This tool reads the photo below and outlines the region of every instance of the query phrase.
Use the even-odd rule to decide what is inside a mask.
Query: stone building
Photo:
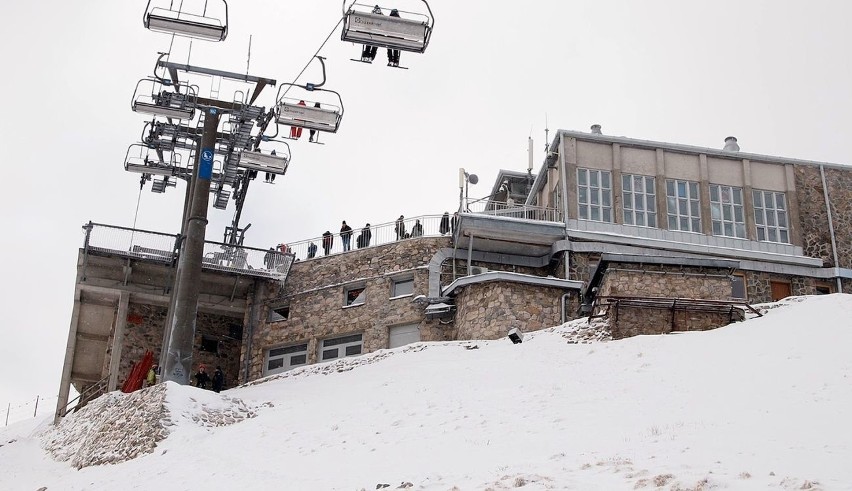
[[[405,219],[403,235],[393,221],[372,227],[372,240],[343,250],[339,235],[328,253],[315,254],[319,238],[291,244],[293,266],[268,263],[267,251],[207,243],[193,361],[224,367],[230,386],[305,365],[401,346],[410,342],[502,338],[511,329],[536,330],[589,314],[608,317],[614,337],[718,327],[741,318],[748,305],[798,295],[852,291],[852,172],[845,166],[740,152],[734,137],[721,150],[603,135],[596,124],[591,133],[559,130],[538,172],[500,170],[486,200],[462,200],[457,218],[435,215]],[[175,236],[123,230],[132,237],[107,244],[88,240],[81,250],[63,387],[114,389],[147,349],[159,358],[173,277]],[[459,186],[464,190],[473,182],[462,169]]]

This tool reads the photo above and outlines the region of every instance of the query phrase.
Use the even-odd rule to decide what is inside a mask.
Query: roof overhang
[[[497,271],[492,271],[484,273],[459,278],[443,288],[442,294],[446,296],[456,295],[460,290],[468,286],[492,282],[507,282],[554,288],[559,288],[567,290],[575,290],[580,291],[583,286],[583,281],[568,280],[552,277],[542,277],[517,273]]]

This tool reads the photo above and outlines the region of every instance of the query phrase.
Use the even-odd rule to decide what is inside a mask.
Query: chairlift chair
[[[169,0],[166,8],[166,0],[149,0],[143,18],[143,23],[146,28],[152,31],[159,32],[197,39],[212,41],[224,41],[227,35],[228,27],[228,6],[226,0],[220,0],[224,5],[223,18],[208,16],[208,0],[203,0],[203,8],[199,6],[194,12],[183,11],[184,0],[180,1],[177,10],[174,6],[175,0]],[[200,4],[200,0],[186,3]],[[157,4],[165,5],[160,8]]]
[[[428,45],[434,25],[434,17],[426,0],[422,0],[426,7],[428,13],[417,13],[397,11],[405,17],[394,17],[387,15],[371,13],[372,8],[368,5],[352,3],[347,10],[345,0],[343,4],[344,23],[341,35],[341,40],[345,41],[385,48],[418,53],[423,53]],[[392,10],[381,7],[384,12]]]
[[[153,115],[180,120],[191,120],[194,116],[197,99],[196,93],[194,88],[185,83],[181,83],[176,86],[171,85],[173,90],[167,90],[166,85],[158,79],[147,78],[139,80],[135,90],[131,106],[133,111]]]
[[[239,155],[238,166],[243,168],[271,174],[281,175],[285,174],[290,161],[289,146],[285,155],[273,155],[268,153],[264,153],[259,150],[254,151],[248,150],[242,150]]]
[[[305,99],[298,100],[290,98],[281,99],[276,107],[276,123],[290,126],[332,133],[337,133],[343,114],[342,100],[337,92],[325,90],[336,94],[340,105],[320,103],[320,107],[314,107],[318,102]],[[300,105],[299,100],[305,103]]]
[[[163,150],[155,150],[143,144],[131,144],[128,149],[125,159],[125,170],[131,172],[154,175],[167,176],[175,176],[181,174],[180,155],[170,151],[167,159]]]

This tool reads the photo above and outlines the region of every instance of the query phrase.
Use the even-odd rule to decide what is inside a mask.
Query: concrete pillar
[[[658,227],[664,230],[668,230],[668,226],[666,184],[666,171],[664,153],[663,149],[656,149],[656,174],[655,178],[656,188],[657,219]]]
[[[746,238],[753,241],[757,240],[756,227],[754,216],[754,205],[753,194],[752,173],[749,159],[743,159],[742,163],[743,177],[743,198],[744,216],[746,231]]]
[[[75,289],[72,314],[66,348],[65,359],[63,365],[63,369],[60,384],[57,404],[54,417],[54,424],[58,424],[61,419],[65,414],[65,409],[68,404],[71,380],[71,375],[73,364],[79,318],[80,313],[82,292],[79,283]]]
[[[624,224],[622,196],[622,171],[621,146],[615,142],[612,146],[613,159],[612,180],[612,202],[614,223],[620,224]]]
[[[565,215],[566,219],[578,219],[578,198],[576,184],[577,166],[578,168],[577,155],[577,143],[576,138],[566,138],[564,141],[564,160],[562,168],[562,172],[561,181],[563,181],[563,187],[565,196],[564,200],[566,204]]]
[[[700,198],[701,232],[706,235],[713,236],[712,223],[712,218],[710,202],[709,177],[709,172],[707,158],[706,154],[699,154],[699,167],[700,177],[699,186]]]
[[[790,233],[791,244],[799,246],[803,246],[803,242],[802,233],[800,225],[800,212],[799,203],[795,181],[795,167],[791,164],[785,164],[786,188],[786,192],[788,211],[788,225]]]

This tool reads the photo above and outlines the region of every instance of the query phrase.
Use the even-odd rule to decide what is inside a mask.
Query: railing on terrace
[[[162,233],[94,223],[90,222],[82,227],[86,234],[84,245],[84,253],[87,259],[89,252],[101,252],[121,255],[127,257],[150,260],[171,264],[177,259],[181,236]],[[205,241],[202,268],[280,279],[285,279],[295,258],[292,254],[284,254],[278,251],[271,253],[266,250],[243,246],[235,246],[217,242]]]
[[[468,199],[465,204],[464,212],[490,215],[494,216],[515,218],[538,221],[563,222],[562,213],[558,209],[507,202],[487,201],[481,198],[479,199]]]
[[[446,231],[441,227],[442,215],[425,215],[403,219],[404,231],[402,237],[398,237],[396,221],[373,225],[369,226],[370,238],[368,243],[362,241],[365,234],[365,227],[359,227],[354,224],[347,224],[353,229],[349,242],[349,250],[353,251],[364,248],[377,246],[418,237],[432,237],[449,236],[452,232],[452,215],[448,216]],[[326,254],[323,245],[323,237],[319,237],[286,244],[291,252],[300,260],[322,257],[345,252],[343,239],[340,234],[339,230],[329,230],[332,234],[331,246]],[[419,222],[422,233],[412,236],[415,231],[415,225]],[[310,255],[311,243],[316,246],[315,252]]]

